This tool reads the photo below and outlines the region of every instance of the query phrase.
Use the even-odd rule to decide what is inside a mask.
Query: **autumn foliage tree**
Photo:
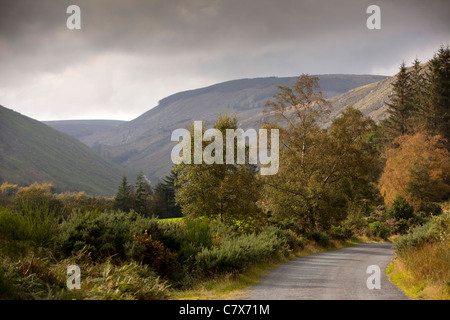
[[[379,187],[382,194],[387,205],[391,205],[396,197],[400,196],[406,199],[417,210],[427,211],[431,202],[438,202],[448,197],[450,190],[450,153],[445,147],[445,140],[438,136],[428,136],[423,133],[417,133],[413,135],[406,135],[398,137],[394,141],[395,146],[385,151],[384,156],[386,160],[386,164],[379,181]]]
[[[292,88],[280,86],[280,91],[267,106],[271,108],[267,113],[271,120],[264,125],[268,128],[280,128],[280,166],[278,174],[264,178],[265,190],[265,202],[269,203],[273,215],[280,219],[290,219],[300,231],[326,230],[333,224],[337,224],[346,218],[347,209],[350,201],[356,201],[362,197],[362,190],[367,189],[376,156],[366,137],[374,122],[363,116],[361,112],[351,107],[347,108],[328,128],[324,127],[331,106],[319,90],[318,78],[307,75],[301,75]]]

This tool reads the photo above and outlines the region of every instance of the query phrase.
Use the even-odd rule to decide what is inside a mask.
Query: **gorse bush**
[[[417,248],[429,242],[440,242],[446,251],[448,250],[450,241],[450,213],[446,212],[439,216],[435,216],[428,222],[422,226],[418,226],[412,229],[405,235],[401,236],[396,239],[394,247],[397,253],[401,254],[411,248]]]
[[[436,237],[436,235],[432,228],[432,222],[430,221],[424,225],[416,227],[409,232],[405,235],[401,236],[396,239],[394,247],[397,253],[401,253],[408,249],[413,247],[417,247],[423,245],[423,244],[432,240]]]
[[[195,219],[185,219],[185,241],[192,244],[197,247],[204,248],[208,248],[212,247],[211,230],[209,224],[211,223],[206,219],[199,218]]]
[[[133,235],[133,242],[129,250],[128,255],[147,265],[162,275],[167,275],[172,273],[176,267],[177,259],[177,254],[172,252],[163,245],[160,241],[153,239],[146,229],[142,235]]]
[[[286,242],[282,238],[278,236],[276,228],[268,228],[258,234],[244,234],[234,238],[222,238],[220,247],[205,248],[195,256],[196,265],[200,270],[207,274],[219,272],[223,272],[240,271],[255,263],[271,258],[277,255],[287,254],[288,250]]]
[[[375,221],[369,224],[369,236],[373,236],[378,237],[383,239],[387,239],[390,235],[390,231],[389,230],[384,224],[379,221]]]
[[[150,219],[132,212],[128,213],[120,212],[99,212],[95,211],[91,212],[86,212],[73,214],[61,224],[61,233],[57,243],[58,247],[63,254],[67,256],[75,252],[83,249],[88,256],[94,260],[108,258],[113,255],[118,258],[126,259],[126,246],[133,241],[133,235],[142,233],[146,230],[155,237],[160,236],[160,231],[156,219]]]

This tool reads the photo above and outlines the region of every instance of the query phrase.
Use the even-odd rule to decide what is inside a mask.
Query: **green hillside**
[[[113,195],[116,191],[124,169],[104,159],[74,138],[57,131],[42,123],[22,115],[0,105],[0,183],[7,181],[21,185],[26,185],[36,182],[50,182],[54,184],[57,191],[78,191],[83,190],[92,195]]]

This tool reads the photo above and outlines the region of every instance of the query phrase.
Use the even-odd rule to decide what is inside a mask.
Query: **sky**
[[[228,0],[0,0],[0,105],[38,120],[101,119],[132,120],[157,105],[159,100],[177,92],[199,88],[230,80],[245,78],[298,76],[303,73],[319,75],[336,73],[394,75],[403,61],[409,66],[416,57],[423,62],[432,58],[440,46],[450,44],[450,1],[426,0]],[[380,29],[369,29],[366,22],[374,14],[365,12],[371,4],[380,7]],[[80,8],[80,29],[68,29],[67,21],[73,22],[73,12],[66,9],[72,4]]]

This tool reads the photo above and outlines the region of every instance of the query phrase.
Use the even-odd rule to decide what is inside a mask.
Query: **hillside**
[[[121,124],[125,123],[127,121],[115,120],[64,120],[58,121],[42,121],[47,125],[61,132],[65,133],[78,139],[87,136],[110,130],[116,127]]]
[[[92,195],[113,195],[117,190],[124,169],[113,163],[102,158],[88,147],[72,137],[57,131],[42,123],[22,115],[0,105],[0,183],[7,181],[21,185],[27,185],[35,182],[50,182],[54,184],[57,191],[78,191],[83,190]]]
[[[170,141],[170,137],[173,130],[179,128],[187,128],[195,120],[205,120],[208,125],[212,124],[220,112],[225,113],[236,114],[244,128],[257,127],[261,120],[265,102],[273,97],[278,91],[278,86],[291,86],[298,77],[288,77],[284,78],[271,77],[263,78],[233,80],[203,88],[177,93],[161,100],[158,105],[137,118],[106,131],[100,130],[88,135],[79,136],[80,140],[104,156],[125,167],[142,171],[155,182],[169,173],[172,164],[170,160],[170,152],[175,143]],[[364,75],[319,75],[319,82],[321,89],[325,96],[331,99],[344,93],[349,90],[384,80],[386,76]]]

